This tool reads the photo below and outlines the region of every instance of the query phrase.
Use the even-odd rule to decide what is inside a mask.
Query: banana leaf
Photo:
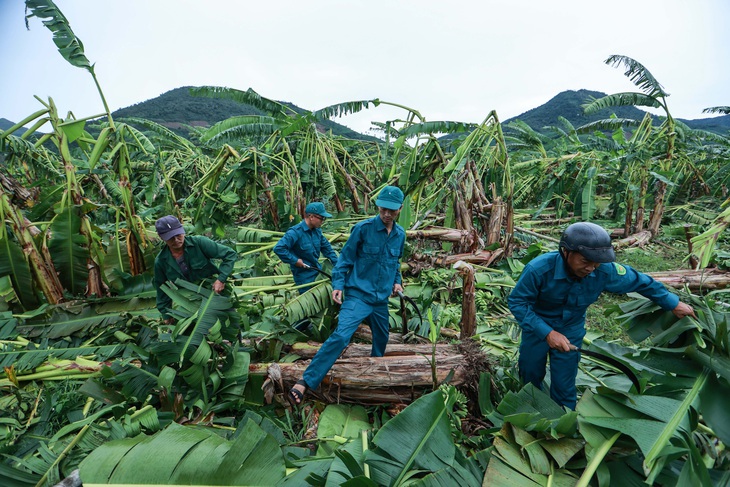
[[[321,439],[330,438],[337,436],[344,438],[353,439],[360,438],[361,431],[366,430],[370,430],[372,427],[369,421],[367,412],[363,406],[355,406],[332,404],[327,406],[320,416],[317,431],[317,437]],[[339,445],[336,441],[322,441],[319,445],[317,456],[324,456],[331,455]]]
[[[320,281],[306,292],[299,295],[285,304],[282,308],[282,313],[285,314],[289,323],[295,323],[306,318],[316,316],[320,314],[328,308],[332,303],[331,295],[332,291],[331,283],[328,281]]]
[[[12,282],[15,292],[20,300],[21,304],[27,309],[37,306],[38,301],[33,291],[34,287],[28,262],[21,248],[13,241],[9,237],[6,232],[0,232],[0,276],[9,276]]]
[[[109,328],[126,319],[117,312],[100,314],[92,307],[83,307],[80,313],[72,313],[57,309],[48,317],[43,316],[36,320],[29,320],[24,324],[19,326],[18,330],[25,336],[29,338],[43,338],[54,339],[68,337],[74,334],[85,334],[99,327]]]
[[[33,13],[29,16],[34,16],[42,20],[43,24],[53,33],[53,40],[62,56],[72,65],[93,72],[93,67],[85,55],[83,45],[80,39],[77,38],[71,29],[67,20],[63,14],[51,0],[26,0],[26,5]]]
[[[455,446],[450,430],[450,424],[443,391],[438,390],[418,399],[394,418],[384,424],[372,440],[376,448],[365,453],[365,463],[371,467],[371,478],[379,485],[400,485],[413,469],[429,472],[435,472],[453,465],[455,457]]]
[[[48,247],[55,267],[59,274],[59,278],[65,289],[76,295],[83,294],[88,276],[87,262],[89,255],[86,239],[81,233],[81,224],[80,207],[68,206],[59,213],[51,222],[51,236]]]
[[[485,474],[483,486],[490,487],[542,487],[548,485],[556,487],[575,487],[576,479],[565,471],[557,470],[551,475],[545,475],[533,472],[529,461],[524,458],[518,446],[513,445],[504,439],[497,437],[493,445],[495,450],[490,460]]]
[[[726,382],[718,380],[714,375],[710,375],[707,382],[700,393],[701,408],[702,417],[712,429],[719,439],[726,445],[730,445],[730,408],[727,407],[727,398],[730,397],[730,389]]]
[[[274,485],[286,476],[283,455],[276,440],[262,430],[252,421],[247,421],[240,435],[234,441],[228,441],[209,429],[186,427],[172,423],[164,430],[151,436],[141,436],[108,442],[93,451],[80,465],[80,477],[84,479],[84,483],[94,484],[116,483],[120,484],[239,485]]]
[[[121,343],[116,345],[89,346],[81,347],[57,348],[38,347],[26,350],[6,351],[0,352],[0,367],[8,367],[13,365],[16,371],[28,371],[33,369],[52,358],[57,359],[73,360],[80,356],[94,356],[97,361],[105,361],[122,354],[127,347]]]

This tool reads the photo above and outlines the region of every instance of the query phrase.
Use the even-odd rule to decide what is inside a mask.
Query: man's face
[[[389,225],[396,221],[398,217],[401,210],[400,208],[397,210],[393,210],[382,207],[378,207],[381,220],[387,225]]]
[[[587,259],[579,253],[574,251],[569,251],[567,255],[566,261],[569,268],[572,273],[579,278],[583,278],[587,276],[600,266],[600,263],[594,262]]]
[[[184,233],[171,238],[165,242],[168,247],[171,251],[177,252],[182,251],[185,237]]]
[[[311,229],[312,228],[320,228],[326,219],[326,218],[316,214],[308,214],[306,217],[307,222]]]

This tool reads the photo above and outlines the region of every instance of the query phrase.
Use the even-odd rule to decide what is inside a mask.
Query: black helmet
[[[589,261],[600,263],[607,263],[615,261],[615,255],[610,236],[607,231],[598,225],[588,222],[580,222],[569,225],[562,234],[559,246],[565,248],[570,251],[576,251]]]

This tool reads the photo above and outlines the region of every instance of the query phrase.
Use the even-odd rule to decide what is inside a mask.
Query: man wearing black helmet
[[[695,316],[691,306],[681,302],[678,297],[652,278],[625,265],[616,264],[609,234],[601,227],[593,223],[581,222],[570,225],[563,233],[558,250],[541,255],[527,264],[508,300],[509,307],[522,329],[519,360],[520,375],[524,383],[530,382],[540,388],[545,375],[548,354],[550,358],[550,396],[560,404],[575,410],[576,400],[576,379],[580,354],[571,350],[580,347],[585,333],[585,320],[587,307],[595,302],[603,291],[622,294],[637,292],[678,317]]]

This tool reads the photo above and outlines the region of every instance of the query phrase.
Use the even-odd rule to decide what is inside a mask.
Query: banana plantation
[[[564,119],[541,133],[520,122],[503,125],[494,111],[480,123],[429,121],[416,109],[380,99],[352,101],[301,113],[252,91],[210,86],[190,89],[193,96],[228,99],[256,107],[266,115],[232,117],[207,128],[191,127],[186,138],[149,119],[113,119],[92,64],[63,14],[50,0],[25,0],[30,19],[50,29],[61,56],[94,79],[105,113],[60,113],[52,98],[31,100],[39,109],[0,134],[0,392],[0,486],[107,485],[202,485],[495,486],[730,485],[730,349],[728,308],[730,137],[691,129],[673,118],[667,92],[642,63],[617,54],[604,61],[633,82],[637,90],[585,101],[585,112],[609,112],[607,119],[577,128]],[[627,366],[634,378],[601,359],[583,358],[578,377],[579,401],[575,411],[560,407],[543,391],[520,382],[516,364],[520,331],[505,302],[527,261],[556,247],[561,230],[574,221],[595,221],[611,232],[619,261],[625,249],[672,247],[683,256],[682,267],[654,275],[695,308],[697,316],[680,319],[635,295],[608,309],[611,319],[622,324],[625,340],[607,339],[589,323],[583,347]],[[323,274],[301,295],[288,267],[271,250],[287,229],[301,221],[307,202],[322,201],[333,215],[322,231],[338,252],[354,224],[376,213],[375,198],[384,185],[397,185],[406,195],[399,221],[408,234],[401,268],[407,300],[390,298],[391,337],[384,358],[369,357],[369,329],[363,325],[318,390],[309,391],[301,405],[291,406],[285,396],[338,321],[330,280]],[[173,302],[174,325],[164,322],[154,304],[153,261],[164,245],[155,234],[154,220],[166,215],[178,216],[189,234],[205,235],[236,250],[239,258],[223,294],[212,293],[211,283],[169,282],[162,287]],[[321,121],[370,109],[376,119],[380,104],[402,109],[402,118],[374,123],[382,133],[381,141],[351,140],[323,131]],[[609,116],[620,105],[659,109],[663,116],[631,120]],[[730,107],[717,105],[707,112],[730,113]]]

